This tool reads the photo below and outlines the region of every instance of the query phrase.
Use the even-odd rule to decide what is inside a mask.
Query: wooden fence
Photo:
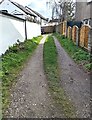
[[[48,33],[46,34],[50,33],[53,33],[54,31],[54,26],[43,26],[45,27],[41,27],[43,33]]]
[[[65,20],[62,24],[63,25],[60,24],[58,25],[59,30],[60,30],[59,33],[60,33],[66,37],[70,39],[72,39],[73,42],[78,46],[78,45],[88,50],[89,51],[91,50],[91,46],[90,48],[91,45],[91,41],[90,43],[91,39],[89,38],[92,38],[92,34],[91,36],[92,32],[90,32],[90,27],[86,25],[84,25],[80,28],[79,28],[75,25],[72,27],[68,26],[68,28]],[[59,28],[60,27],[61,25],[61,28]],[[57,29],[57,26],[56,27]]]
[[[91,46],[92,42],[91,43],[92,39],[91,41],[92,37],[92,30],[89,26],[85,25],[81,25],[83,26],[81,28],[77,28],[79,27],[75,25],[73,27],[69,26],[67,26],[67,21],[63,21],[65,22],[62,22],[55,26],[48,26],[44,28],[45,32],[48,33],[52,33],[53,31],[61,34],[62,35],[63,35],[73,41],[75,45],[76,44],[78,46],[80,46],[88,50],[88,51],[92,51],[91,50],[92,44]],[[91,33],[90,31],[91,29]]]

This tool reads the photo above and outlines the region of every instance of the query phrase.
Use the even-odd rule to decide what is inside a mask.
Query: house
[[[83,25],[85,25],[89,27],[89,29],[88,32],[89,30],[88,35],[88,49],[92,54],[92,0],[85,0],[85,2],[81,1],[83,2],[79,2],[79,0],[76,0],[76,6],[75,19],[77,21],[82,21]]]
[[[36,17],[34,15],[25,9],[25,7],[17,3],[10,0],[2,0],[0,4],[0,10],[2,11],[6,11],[11,14],[17,16],[21,18],[27,19],[29,17]]]
[[[32,39],[30,38],[36,37],[40,35],[41,35],[41,26],[40,22],[37,22],[38,16],[36,13],[37,12],[32,12],[28,9],[25,9],[27,8],[17,3],[10,0],[2,0],[0,3],[0,55],[5,52],[8,48],[10,46],[11,46],[17,42],[17,40],[21,41],[22,42],[27,39]],[[44,19],[45,21],[45,18],[40,15],[39,14],[40,19]]]
[[[7,12],[13,15],[17,16],[21,18],[28,19],[28,20],[33,22],[37,22],[41,24],[42,24],[43,21],[47,21],[48,20],[37,12],[26,6],[25,8],[24,6],[19,4],[19,3],[11,1],[12,0],[2,0],[0,3],[0,10],[6,12]]]
[[[81,2],[78,0],[76,0],[76,6],[75,19],[77,21],[82,21],[84,25],[85,24],[86,24],[92,27],[92,0],[87,0],[84,2],[81,1]]]
[[[48,22],[48,19],[44,17],[36,11],[35,11],[31,8],[27,6],[25,6],[26,10],[30,11],[30,12],[36,16],[36,19],[39,23],[40,21],[41,26],[42,26]]]

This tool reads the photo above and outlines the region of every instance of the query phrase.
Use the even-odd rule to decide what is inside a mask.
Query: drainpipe
[[[25,21],[25,40],[27,40],[27,31],[26,20]]]

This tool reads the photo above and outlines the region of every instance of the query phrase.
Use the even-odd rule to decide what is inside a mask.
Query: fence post
[[[61,22],[61,34],[63,34],[63,22]]]
[[[72,31],[72,39],[75,44],[76,42],[76,26],[73,26]]]
[[[91,54],[92,52],[92,28],[90,28],[88,38],[88,50]]]
[[[78,47],[79,43],[79,29],[76,25],[76,44]]]
[[[65,21],[65,37],[67,37],[67,21]]]

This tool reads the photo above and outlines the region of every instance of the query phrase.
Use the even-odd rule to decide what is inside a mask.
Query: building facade
[[[77,21],[81,21],[84,23],[82,24],[87,24],[91,26],[92,26],[92,0],[83,0],[83,3],[81,0],[81,2],[78,0],[76,0],[76,6],[75,19]]]

